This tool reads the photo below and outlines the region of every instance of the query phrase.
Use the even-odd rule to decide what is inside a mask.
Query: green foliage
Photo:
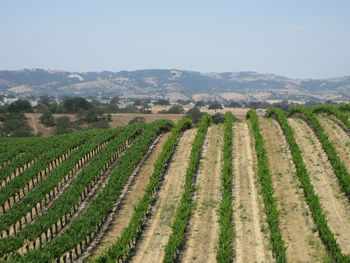
[[[200,112],[200,109],[198,107],[195,107],[191,108],[191,109],[187,111],[186,116],[187,117],[191,119],[191,120],[194,124],[198,124],[199,121],[202,117],[204,113]]]
[[[182,249],[185,243],[185,233],[187,226],[188,221],[190,217],[192,208],[191,204],[191,200],[194,190],[194,180],[196,172],[198,168],[202,144],[203,144],[208,125],[210,125],[211,119],[209,115],[205,114],[201,119],[199,125],[198,131],[193,143],[188,166],[186,172],[186,176],[184,190],[179,206],[176,212],[175,219],[171,227],[172,231],[167,244],[164,251],[165,252],[163,260],[164,263],[170,262],[174,262],[178,255],[177,256],[178,251]]]
[[[222,107],[221,103],[217,102],[219,101],[215,101],[211,103],[210,102],[208,109],[214,109],[214,110],[218,109],[222,109]]]
[[[76,151],[72,152],[64,162],[64,163],[55,169],[49,177],[37,184],[35,188],[26,195],[21,202],[17,203],[9,209],[8,213],[0,217],[0,231],[6,230],[13,224],[26,214],[28,211],[32,210],[33,206],[41,202],[54,187],[57,187],[64,177],[75,167],[77,162],[87,153],[91,151],[103,142],[108,140],[117,133],[123,131],[123,128],[107,131],[86,131],[63,135],[44,138],[37,142],[37,145],[15,160],[14,163],[4,167],[4,170],[0,170],[0,179],[2,179],[17,167],[22,165],[35,158],[40,158],[37,162],[23,173],[22,172],[22,177],[28,177],[30,180],[47,166],[49,161],[51,161],[63,152],[68,150],[80,143],[82,143]],[[20,184],[20,180],[17,180],[15,184],[10,185],[10,188]],[[15,192],[19,189],[17,188],[11,192]],[[49,151],[45,152],[45,150],[50,149]],[[64,143],[64,149],[62,147]]]
[[[179,105],[174,105],[176,106],[173,106],[169,109],[168,109],[167,113],[170,114],[184,114],[185,112],[185,111],[183,107]]]
[[[130,125],[136,123],[143,123],[145,122],[145,118],[141,116],[136,116],[138,117],[135,117],[131,120],[129,121],[128,125]]]
[[[266,215],[266,219],[269,227],[270,233],[270,242],[272,246],[273,254],[277,262],[286,262],[286,250],[285,243],[282,239],[282,235],[279,226],[279,212],[277,208],[277,200],[273,196],[273,192],[274,192],[272,184],[271,176],[268,163],[268,158],[266,150],[264,141],[260,131],[259,119],[258,116],[254,110],[249,110],[247,113],[247,117],[251,122],[253,134],[255,141],[255,147],[258,163],[258,177],[260,182],[262,195],[264,204],[264,211]]]
[[[26,116],[21,112],[11,112],[7,114],[5,114],[4,119],[2,126],[0,126],[0,136],[24,137],[32,136],[32,129],[28,124]]]
[[[322,208],[319,198],[315,192],[303,159],[302,152],[295,139],[293,130],[289,124],[283,111],[277,108],[273,108],[268,111],[266,117],[274,117],[279,123],[286,137],[292,156],[292,158],[296,168],[296,172],[305,196],[306,197],[306,201],[311,211],[313,219],[318,229],[318,232],[335,262],[350,262],[349,256],[342,254],[339,246],[334,236],[327,223],[327,220]],[[302,113],[310,115],[310,111],[305,108],[293,108],[289,114]]]
[[[93,106],[92,104],[85,99],[83,98],[75,97],[77,98],[69,98],[64,100],[63,105],[63,109],[64,109],[66,113],[77,113],[80,111],[84,110],[88,110],[92,108]]]
[[[90,234],[97,230],[99,224],[112,209],[115,202],[119,197],[124,186],[136,166],[142,159],[145,153],[157,134],[166,127],[173,126],[171,121],[156,121],[147,125],[143,133],[135,139],[131,145],[117,161],[115,168],[111,171],[107,184],[98,194],[96,198],[92,200],[84,211],[79,217],[74,219],[67,229],[51,241],[47,242],[41,249],[36,249],[29,252],[19,259],[14,259],[14,261],[27,262],[52,262],[55,258],[59,258],[64,253],[72,249],[86,238]],[[47,211],[45,218],[42,218],[42,224],[49,225],[46,221],[56,222],[60,217],[56,213],[63,210],[63,206],[67,212],[79,199],[79,196],[85,188],[96,176],[107,162],[109,162],[115,151],[117,145],[110,143],[94,158],[95,162],[90,162],[88,166],[90,171],[86,172],[73,182],[75,185],[73,186],[59,198],[60,202],[49,207],[50,215]],[[31,230],[36,232],[30,234],[30,238],[39,235],[41,227],[33,226]],[[134,126],[127,126],[131,129],[135,130]],[[38,224],[36,219],[34,224]]]
[[[119,98],[118,96],[114,96],[110,101],[109,103],[113,105],[117,105],[118,104],[120,99]]]
[[[128,225],[124,230],[121,235],[107,251],[103,253],[95,260],[91,260],[91,262],[115,262],[119,259],[124,258],[128,258],[131,256],[132,252],[130,244],[134,238],[139,238],[142,228],[146,223],[146,214],[151,203],[155,201],[155,195],[156,189],[161,185],[161,178],[164,173],[165,167],[174,153],[177,143],[182,131],[192,127],[191,121],[183,117],[171,131],[171,134],[164,145],[161,153],[155,163],[152,175],[151,175],[149,183],[146,188],[143,198],[140,200],[135,209],[131,219]]]
[[[160,99],[154,104],[161,105],[165,105],[163,106],[167,105],[171,105],[170,104],[169,100],[164,99]]]
[[[56,135],[73,132],[73,128],[75,127],[74,123],[69,120],[71,119],[67,116],[63,116],[56,118],[56,127],[54,132]]]
[[[91,123],[88,125],[88,129],[109,129],[110,127],[108,120],[103,119],[101,120],[100,120],[96,122]]]
[[[9,112],[33,112],[32,107],[28,100],[22,99],[20,99],[10,104],[8,108]]]
[[[103,110],[99,108],[95,107],[87,110],[83,110],[79,111],[77,115],[78,119],[82,121],[83,122],[87,123],[91,123],[99,121],[99,119],[101,119],[103,115]]]
[[[221,172],[222,188],[222,199],[220,205],[220,217],[219,221],[220,227],[220,231],[218,244],[218,248],[216,258],[218,263],[228,263],[232,262],[233,258],[232,239],[234,238],[235,234],[233,230],[234,226],[232,220],[233,211],[232,206],[233,202],[232,197],[232,183],[233,179],[232,162],[232,149],[233,131],[232,127],[233,123],[233,117],[231,112],[225,112],[224,140],[223,151],[224,160],[223,167]]]
[[[134,125],[125,127],[107,132],[102,133],[103,140],[105,140],[117,131],[119,136],[116,136],[96,155],[90,161],[81,171],[76,179],[72,181],[70,188],[62,194],[59,198],[54,201],[50,207],[34,220],[32,224],[27,224],[24,229],[15,236],[0,239],[0,255],[13,251],[24,245],[25,240],[33,240],[38,237],[66,214],[71,212],[72,208],[78,204],[81,194],[86,188],[98,175],[106,164],[116,152],[116,149],[120,148],[125,144],[126,140],[135,134],[140,130],[141,126]],[[79,155],[74,154],[70,161],[61,166],[57,171],[47,179],[41,182],[40,190],[34,190],[35,194],[29,196],[36,199],[45,198],[46,194],[73,168],[81,157],[81,151]],[[64,250],[65,246],[58,248],[50,248],[50,244],[58,239],[56,237],[54,240],[45,244],[49,251],[57,249]],[[29,258],[39,252],[34,250],[25,255]],[[82,233],[74,235],[74,238],[81,238]],[[100,204],[105,204],[103,200],[99,199]],[[35,262],[32,260],[24,260],[24,262]],[[9,240],[12,240],[12,245],[9,245]],[[46,262],[39,259],[37,262]],[[97,131],[90,131],[89,133],[94,133]],[[41,258],[45,255],[40,255],[39,258]],[[27,202],[31,201],[30,197]]]
[[[46,111],[40,116],[39,121],[39,122],[47,126],[51,127],[55,126],[55,120],[51,111]]]
[[[196,107],[200,107],[205,105],[205,102],[200,100],[201,101],[197,101],[195,104]]]
[[[225,118],[224,114],[220,113],[216,113],[216,114],[212,116],[213,123],[217,124],[222,123],[224,123],[225,119]]]
[[[161,114],[184,114],[185,112],[184,108],[180,105],[177,105],[173,106],[167,110],[162,110],[157,113]]]

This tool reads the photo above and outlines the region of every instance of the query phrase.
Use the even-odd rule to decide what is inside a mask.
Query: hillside
[[[203,99],[232,100],[238,101],[277,100],[285,99],[294,100],[308,100],[323,101],[327,100],[350,101],[350,76],[328,79],[292,79],[272,74],[261,74],[254,72],[247,72],[203,73],[191,71],[167,69],[162,70],[158,69],[112,72],[107,71],[101,72],[87,72],[83,73],[37,69],[26,69],[16,71],[0,70],[0,95],[9,94],[24,96],[29,95],[51,95],[56,97],[65,96],[113,96],[117,95],[123,97],[164,97],[171,100],[184,99],[190,99],[199,100]]]

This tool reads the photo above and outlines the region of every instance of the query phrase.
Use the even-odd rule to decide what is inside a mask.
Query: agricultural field
[[[168,120],[149,119],[144,123],[127,124],[130,117],[125,115],[112,129],[81,131],[57,136],[22,138],[0,138],[0,262],[131,262],[135,263],[176,262],[350,262],[350,125],[349,118],[350,106],[337,107],[323,105],[312,108],[294,107],[288,114],[277,108],[270,109],[265,116],[252,110],[246,112],[225,111],[225,123],[214,124],[209,114],[204,114],[197,126],[182,116],[173,116]],[[28,119],[36,120],[37,116],[31,114]]]

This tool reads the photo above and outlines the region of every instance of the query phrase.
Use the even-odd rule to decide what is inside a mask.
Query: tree
[[[108,122],[108,120],[100,120],[96,122],[94,122],[88,125],[88,129],[106,129],[110,128],[110,126]]]
[[[118,104],[120,99],[119,98],[118,96],[114,96],[110,101],[109,103],[113,105],[117,105]]]
[[[19,112],[10,112],[9,114],[5,115],[4,121],[1,127],[0,128],[0,132],[1,136],[5,136],[22,137],[32,136],[32,130],[30,126],[28,124],[27,119],[24,114],[25,113]]]
[[[92,108],[93,106],[92,104],[85,99],[83,98],[75,97],[77,98],[70,98],[66,99],[63,103],[63,107],[67,114],[68,113],[77,113],[80,111],[84,110],[88,110]]]
[[[183,107],[179,105],[174,105],[176,106],[172,106],[167,112],[169,114],[184,114],[185,112],[184,108]]]
[[[55,134],[61,134],[68,133],[73,131],[74,124],[71,122],[69,117],[67,116],[61,116],[56,119],[56,123]]]
[[[41,116],[40,115],[39,122],[47,126],[51,127],[55,126],[55,120],[51,111],[48,111],[44,112]]]
[[[79,119],[83,122],[89,123],[96,122],[98,121],[101,116],[102,118],[103,112],[103,110],[95,107],[88,110],[84,110],[80,111],[77,115],[78,119]]]
[[[218,109],[222,109],[222,105],[217,101],[212,102],[209,106],[208,109],[215,109],[213,110]]]
[[[47,96],[41,96],[38,101],[38,105],[43,105],[47,107],[53,102],[53,100]]]
[[[170,104],[169,100],[165,99],[160,99],[154,104],[161,105],[165,105],[163,106],[167,105],[171,105]]]
[[[12,112],[33,112],[32,107],[28,100],[22,99],[20,99],[10,104],[10,106],[8,108],[9,111]]]
[[[128,125],[130,125],[134,123],[143,123],[145,122],[145,118],[140,116],[136,116],[138,117],[135,117],[131,120],[129,121]]]
[[[204,101],[200,100],[199,102],[198,100],[195,104],[195,106],[200,107],[205,105]]]
[[[194,107],[189,110],[188,111],[186,115],[187,117],[191,119],[193,123],[197,124],[204,113],[200,112],[200,109],[198,107]]]
[[[212,119],[213,123],[217,124],[220,123],[224,123],[225,119],[225,118],[224,114],[220,113],[216,113],[216,114],[212,116]]]
[[[238,108],[240,105],[238,102],[230,101],[230,104],[229,102],[228,107],[234,108]]]

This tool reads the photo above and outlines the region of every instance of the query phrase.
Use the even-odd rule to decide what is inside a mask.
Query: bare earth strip
[[[328,134],[329,138],[336,148],[338,154],[341,159],[345,165],[348,171],[350,171],[350,140],[349,136],[345,133],[343,129],[338,126],[334,121],[328,118],[324,117],[320,117],[319,120],[325,131]]]
[[[219,231],[219,224],[218,207],[221,197],[220,191],[221,185],[222,150],[223,140],[223,133],[222,126],[214,125],[208,129],[208,132],[204,144],[196,185],[197,190],[192,202],[196,205],[190,220],[189,231],[186,236],[186,245],[181,262],[216,262],[216,253]]]
[[[185,181],[185,176],[190,154],[192,148],[191,144],[193,143],[196,133],[196,129],[192,129],[186,131],[180,139],[178,146],[167,171],[163,184],[159,193],[159,197],[152,212],[152,217],[141,238],[141,242],[136,250],[136,253],[131,262],[139,262],[146,263],[161,262],[163,258],[165,246],[171,233],[171,225],[182,194]]]
[[[152,175],[154,168],[154,164],[162,150],[163,147],[170,133],[166,133],[160,140],[155,147],[155,148],[142,166],[135,180],[135,181],[127,195],[127,196],[116,216],[108,229],[108,232],[104,235],[102,239],[94,250],[91,256],[95,256],[99,255],[102,251],[106,250],[121,234],[123,230],[128,224],[130,220],[134,210],[134,208],[143,196],[150,177]]]
[[[311,180],[314,186],[316,194],[320,197],[321,204],[327,216],[328,223],[330,228],[334,234],[343,252],[343,253],[350,254],[350,205],[348,200],[344,194],[341,191],[336,177],[325,153],[324,152],[320,143],[312,131],[304,121],[300,119],[289,119],[289,123],[295,131],[296,139],[303,153],[305,163],[310,174]]]
[[[257,186],[258,182],[255,173],[257,167],[252,135],[246,122],[235,122],[234,127],[233,167],[234,179],[233,186],[234,184],[233,194],[234,220],[236,237],[234,238],[235,262],[273,262],[272,253],[268,248],[269,244],[267,226],[263,214],[262,201],[259,195],[259,190]]]
[[[295,169],[286,139],[278,123],[274,120],[263,119],[261,122],[262,133],[264,138],[269,159],[269,165],[272,177],[274,191],[274,195],[278,200],[278,210],[281,211],[280,218],[280,226],[283,239],[286,243],[287,251],[287,258],[289,262],[310,262],[319,261],[326,256],[326,250],[316,232],[311,231],[316,228],[311,217],[311,213],[306,203],[302,190],[298,188],[299,181],[296,176]]]

